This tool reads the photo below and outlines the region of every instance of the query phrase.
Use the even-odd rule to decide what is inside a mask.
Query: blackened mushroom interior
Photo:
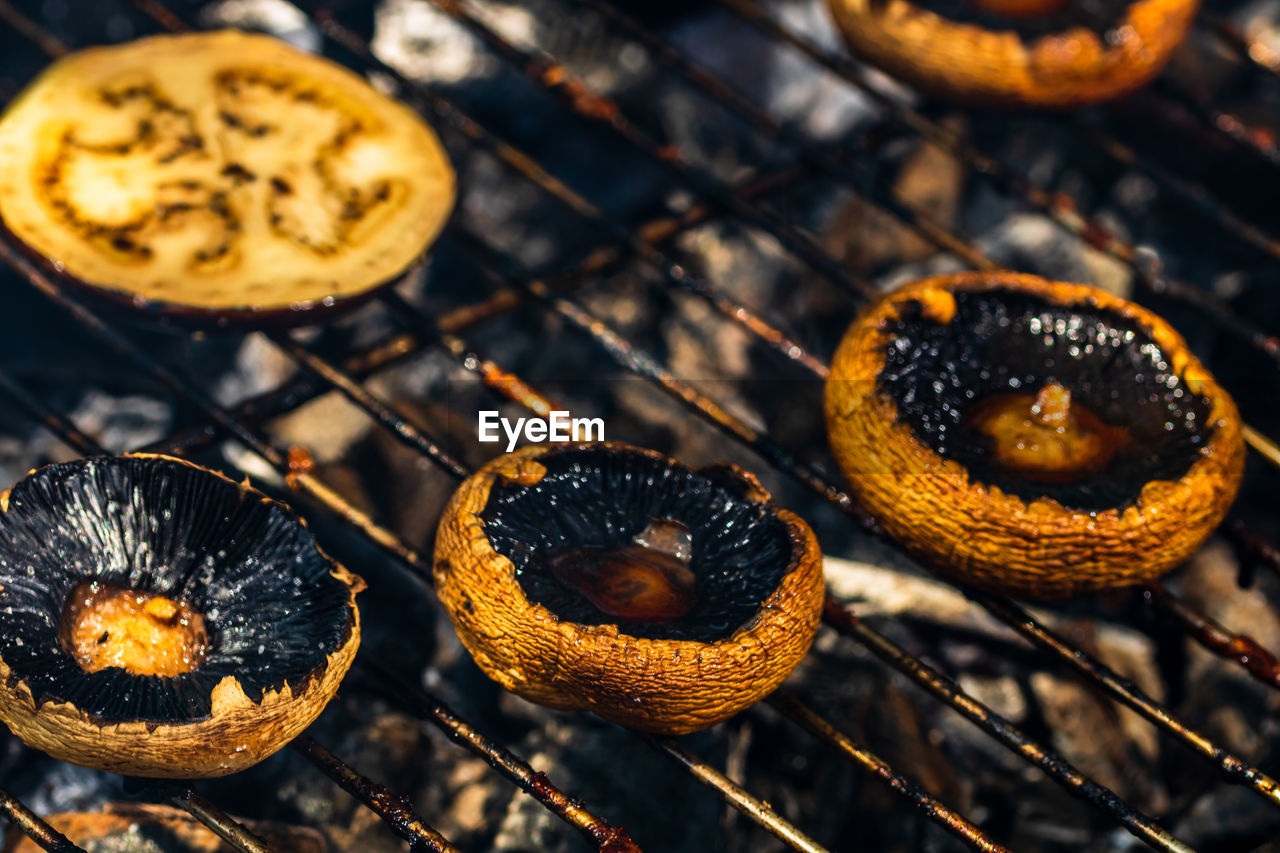
[[[481,515],[491,547],[513,562],[518,582],[530,603],[541,604],[561,620],[588,625],[617,624],[622,633],[645,638],[711,642],[726,639],[753,616],[778,585],[793,558],[793,547],[786,525],[765,506],[745,499],[741,484],[645,454],[610,448],[575,448],[540,456],[546,475],[529,487],[498,479]],[[558,578],[553,566],[567,554],[586,552],[610,553],[625,549],[656,520],[684,525],[693,539],[688,569],[694,576],[692,607],[678,617],[661,621],[628,621],[601,611],[582,591]]]
[[[1190,391],[1171,367],[1167,354],[1137,322],[1116,312],[1084,305],[1060,306],[1038,296],[1010,290],[955,292],[956,312],[945,325],[925,315],[918,303],[906,303],[897,320],[888,324],[884,366],[878,377],[878,388],[895,402],[899,420],[909,426],[917,439],[943,457],[962,464],[973,479],[1027,500],[1046,496],[1069,508],[1093,512],[1124,507],[1136,501],[1145,485],[1152,480],[1177,481],[1186,474],[1212,436],[1209,400]],[[1070,392],[1072,402],[1106,425],[1123,431],[1128,438],[1103,467],[1066,482],[1041,482],[1012,473],[996,461],[992,438],[976,427],[974,416],[984,403],[1000,395],[1037,393],[1055,383]]]
[[[349,588],[330,574],[335,566],[318,550],[311,535],[288,510],[207,471],[167,459],[104,457],[44,467],[12,488],[7,513],[0,514],[0,611],[5,621],[0,654],[10,669],[10,682],[24,681],[38,701],[68,702],[104,723],[136,720],[170,724],[197,721],[211,716],[211,691],[226,675],[236,677],[248,698],[260,702],[265,690],[279,690],[288,682],[295,696],[349,636]],[[184,603],[202,616],[207,636],[203,659],[190,671],[172,676],[136,675],[115,666],[87,673],[66,646],[64,618],[71,593],[88,582],[150,594]]]
[[[1112,34],[1122,25],[1132,3],[1128,0],[1063,0],[1061,7],[1047,13],[1022,16],[1007,15],[986,9],[984,0],[916,0],[921,6],[954,23],[968,24],[996,32],[1012,32],[1025,41],[1031,41],[1046,36],[1063,34],[1075,29],[1084,29],[1094,32],[1106,46],[1113,38]]]

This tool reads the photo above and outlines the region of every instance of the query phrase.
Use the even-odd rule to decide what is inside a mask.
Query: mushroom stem
[[[1068,389],[1057,383],[1050,383],[1039,391],[1031,408],[1032,418],[1040,424],[1054,429],[1060,432],[1064,431],[1072,422],[1071,393]]]
[[[1118,451],[1131,441],[1125,429],[1107,425],[1086,408],[1072,401],[1071,390],[1053,381],[1033,396],[1023,393],[1001,394],[980,403],[970,418],[977,430],[993,440],[992,458],[1000,467],[1032,481],[1064,483],[1078,480],[1104,468]]]

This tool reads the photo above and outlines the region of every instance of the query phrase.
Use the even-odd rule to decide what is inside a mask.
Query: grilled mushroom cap
[[[126,851],[130,853],[217,853],[228,849],[222,840],[185,811],[161,805],[133,803],[110,803],[100,812],[68,812],[48,816],[45,821],[80,847],[99,853]],[[278,823],[248,822],[246,826],[272,850],[281,853],[326,853],[329,848],[321,834],[309,828]],[[25,837],[15,825],[6,830],[0,853],[38,853],[42,848],[34,841]]]
[[[38,469],[0,496],[0,719],[24,742],[62,760],[122,774],[180,778],[220,776],[246,768],[272,754],[309,725],[334,695],[357,650],[360,630],[354,598],[364,583],[322,554],[300,520],[288,508],[245,485],[185,461],[162,456],[130,455],[84,459]]]
[[[376,91],[354,73],[267,36],[220,31],[148,38],[118,46],[88,49],[58,60],[31,84],[0,121],[0,221],[33,251],[113,301],[196,322],[299,322],[313,318],[312,309],[353,304],[404,271],[435,239],[454,205],[455,177],[437,137],[412,111]]]
[[[887,530],[913,552],[975,585],[1036,597],[1055,597],[1148,581],[1188,558],[1220,522],[1238,490],[1245,449],[1236,405],[1165,321],[1138,306],[1089,286],[1053,282],[1013,273],[968,273],[919,281],[889,295],[854,322],[836,353],[826,391],[826,416],[831,446],[856,496]]]
[[[1069,109],[1118,97],[1144,85],[1159,73],[1185,36],[1198,8],[1198,0],[1108,0],[1108,5],[1118,7],[1114,16],[1104,11],[1093,27],[1080,24],[1080,18],[1096,13],[1050,12],[1039,25],[1028,26],[1028,15],[1055,6],[1053,0],[966,0],[996,16],[979,14],[948,17],[931,10],[926,0],[828,0],[829,8],[841,33],[855,53],[918,89],[976,104]]]
[[[463,642],[483,671],[508,689],[538,703],[561,709],[586,709],[635,729],[676,734],[702,729],[734,715],[774,690],[805,655],[818,626],[823,595],[820,551],[810,528],[796,516],[775,506],[754,477],[731,465],[693,470],[655,452],[612,442],[580,445],[535,445],[496,459],[465,482],[450,501],[436,536],[434,584]]]

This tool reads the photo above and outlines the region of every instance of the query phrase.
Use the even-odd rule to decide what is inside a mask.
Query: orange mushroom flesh
[[[619,549],[573,548],[553,555],[549,561],[552,574],[558,582],[581,593],[603,614],[628,622],[665,623],[681,619],[691,611],[697,600],[696,577],[689,567],[692,556],[691,537],[687,526],[670,519],[655,519],[628,545]]]
[[[63,614],[64,643],[83,671],[90,673],[116,666],[134,675],[172,677],[197,669],[203,661],[207,650],[208,635],[203,616],[185,602],[134,590],[87,581],[76,586],[69,597]]]
[[[973,427],[993,440],[992,461],[1007,472],[1036,482],[1065,483],[1076,481],[1105,468],[1117,452],[1129,444],[1132,438],[1124,428],[1109,426],[1081,404],[1073,403],[1070,390],[1052,381],[1036,393],[1012,393],[995,395],[979,404],[970,416]]]

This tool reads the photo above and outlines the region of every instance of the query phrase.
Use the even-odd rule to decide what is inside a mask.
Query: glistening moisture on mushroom
[[[657,452],[615,442],[571,446],[534,445],[494,459],[466,480],[453,496],[437,530],[433,576],[440,599],[465,647],[486,674],[518,695],[555,708],[589,710],[608,719],[647,731],[676,734],[699,730],[734,715],[774,690],[802,660],[817,630],[823,598],[821,552],[807,523],[780,507],[752,475],[732,464],[693,469]]]
[[[37,469],[5,493],[0,521],[0,608],[6,624],[0,639],[0,718],[24,741],[62,759],[92,767],[146,776],[217,776],[245,768],[275,751],[314,719],[336,690],[359,645],[359,622],[353,596],[364,584],[321,552],[305,527],[285,506],[207,469],[169,457],[139,455],[78,460]]]
[[[919,303],[907,305],[887,330],[893,341],[885,348],[885,361],[877,386],[895,401],[900,420],[941,456],[961,462],[976,479],[1028,500],[1046,496],[1069,508],[1096,511],[1132,504],[1150,480],[1179,480],[1195,462],[1214,430],[1206,398],[1188,389],[1163,350],[1140,325],[1114,311],[1081,305],[1061,306],[1033,294],[997,290],[955,294],[955,314],[945,325],[925,316]],[[1056,482],[1026,476],[999,463],[993,440],[978,424],[979,407],[1003,395],[1035,394],[1052,381],[1068,390],[1072,408],[1108,424],[1122,424],[1128,439],[1099,466]]]
[[[493,549],[513,562],[517,579],[531,602],[543,605],[561,619],[582,624],[618,624],[627,633],[641,637],[714,641],[726,638],[758,609],[787,568],[792,547],[786,528],[761,505],[743,499],[727,485],[649,456],[597,449],[570,449],[544,458],[546,474],[533,486],[499,482],[492,490],[482,517]],[[571,559],[580,564],[592,560],[591,551],[608,552],[631,547],[639,534],[652,529],[654,519],[682,524],[692,537],[689,571],[696,577],[696,602],[678,618],[654,622],[623,618],[601,609],[581,585],[565,578],[564,564]]]

